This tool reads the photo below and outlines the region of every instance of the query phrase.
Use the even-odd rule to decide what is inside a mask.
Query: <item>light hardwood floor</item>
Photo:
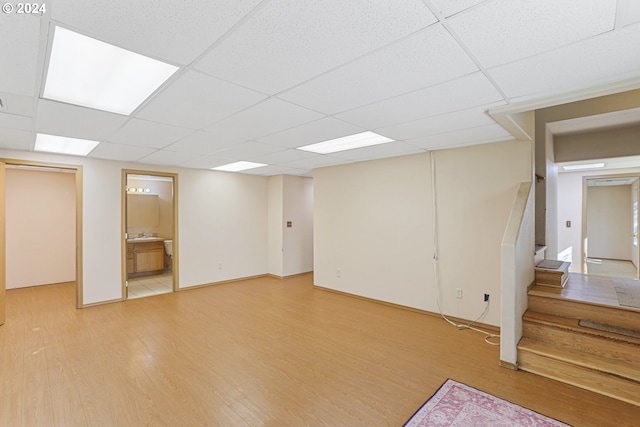
[[[7,291],[7,322],[0,330],[0,426],[400,426],[449,377],[576,426],[633,426],[640,420],[640,408],[528,373],[498,367],[499,348],[485,344],[482,335],[469,330],[459,331],[439,318],[313,288],[311,274],[288,279],[260,278],[76,310],[73,283]]]

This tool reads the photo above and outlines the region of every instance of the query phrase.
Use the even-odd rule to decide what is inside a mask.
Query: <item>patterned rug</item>
[[[404,427],[459,426],[465,426],[544,427],[555,427],[568,425],[530,410],[478,390],[461,383],[448,379],[432,397],[424,403],[412,417],[405,423]]]
[[[640,281],[637,279],[614,278],[613,282],[618,298],[619,304],[624,306],[636,308],[640,308]]]

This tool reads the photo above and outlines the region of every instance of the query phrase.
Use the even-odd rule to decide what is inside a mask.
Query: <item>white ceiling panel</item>
[[[317,154],[312,157],[297,160],[284,163],[281,165],[301,169],[306,169],[311,170],[319,167],[323,167],[347,163],[349,163],[349,161],[328,155]]]
[[[227,119],[208,127],[207,130],[217,135],[228,137],[242,138],[247,140],[254,139],[288,129],[323,117],[322,114],[309,110],[275,98],[270,98]]]
[[[453,132],[437,135],[405,141],[409,144],[429,150],[433,150],[477,144],[494,142],[513,139],[513,136],[498,124],[494,124],[474,128],[466,129]]]
[[[180,153],[171,151],[163,150],[157,150],[149,155],[144,157],[139,160],[142,163],[162,165],[176,165],[197,158],[197,155],[186,153]]]
[[[0,129],[5,128],[15,129],[22,130],[31,131],[32,127],[32,118],[18,115],[0,113]]]
[[[328,114],[332,114],[348,110],[418,89],[444,82],[477,71],[477,67],[460,46],[441,25],[434,25],[387,47],[279,95],[279,97]]]
[[[288,167],[272,165],[251,169],[242,172],[242,173],[254,175],[274,176],[275,175],[303,175],[309,172],[308,170],[298,169]]]
[[[425,150],[403,142],[397,141],[378,145],[351,150],[349,150],[333,154],[333,156],[354,161],[370,160],[375,159],[390,157],[413,154],[424,152]]]
[[[218,157],[208,156],[199,156],[186,161],[179,164],[180,167],[184,167],[200,169],[209,169],[231,163],[235,161],[235,160]]]
[[[391,1],[339,0],[314,1],[288,0],[273,0],[253,15],[240,27],[195,65],[198,69],[232,82],[264,92],[274,94],[314,77],[350,60],[410,34],[435,22],[435,18],[423,2],[416,0],[406,0],[400,3]]]
[[[112,136],[108,140],[115,143],[133,145],[133,146],[153,148],[162,148],[192,133],[192,130],[134,118],[128,122]]]
[[[247,142],[238,143],[226,148],[212,153],[213,156],[233,159],[239,161],[256,161],[255,158],[280,151],[282,151],[281,147],[274,146],[254,141],[249,141]]]
[[[0,18],[0,57],[2,61],[0,68],[0,90],[20,95],[33,96],[36,88],[37,64],[40,41],[40,20],[38,15],[32,15],[12,13],[1,13]]]
[[[255,158],[255,161],[260,163],[275,164],[280,164],[293,161],[306,159],[315,156],[316,154],[307,151],[292,149],[285,149],[269,154],[261,156]]]
[[[620,28],[629,25],[640,22],[640,2],[636,0],[618,0],[617,12],[616,21],[616,28]]]
[[[212,43],[218,39],[261,1],[259,0],[220,0],[150,3],[144,0],[83,0],[80,5],[77,0],[55,0],[55,4],[52,8],[53,19],[71,26],[86,34],[104,41],[151,57],[185,65],[190,63]]]
[[[309,123],[264,137],[257,139],[258,141],[289,148],[294,148],[340,137],[363,132],[365,129],[331,117],[327,117]]]
[[[445,18],[455,14],[467,9],[480,3],[486,0],[431,0],[434,5],[436,6],[438,13],[442,14]]]
[[[154,149],[134,146],[104,142],[102,142],[90,153],[89,157],[120,161],[136,161],[154,152]]]
[[[478,59],[483,66],[488,67],[506,63],[553,49],[612,30],[615,24],[616,0],[496,0],[484,4],[467,12],[453,17],[448,21],[451,26]]]
[[[248,107],[266,98],[265,95],[246,89],[194,71],[187,71],[148,103],[137,115],[137,117],[173,125],[195,129],[200,129],[212,123]]]
[[[4,128],[0,127],[0,148],[14,150],[30,151],[33,140],[32,132],[23,130]]]
[[[37,132],[69,137],[99,141],[105,140],[117,131],[128,120],[127,116],[102,111],[43,99],[38,100],[36,127]]]
[[[560,49],[489,70],[490,74],[511,99],[515,98],[534,95],[538,97],[560,92],[566,92],[638,76],[640,67],[640,24],[634,24],[583,42],[564,47]]]
[[[196,154],[207,154],[221,150],[245,141],[241,139],[225,137],[222,138],[216,135],[203,131],[198,131],[167,147],[166,148],[167,150],[172,151]]]
[[[452,81],[406,94],[347,112],[336,115],[340,119],[366,128],[373,129],[411,121],[440,114],[466,109],[499,101],[503,98],[483,74],[478,72]]]
[[[487,112],[489,108],[505,104],[503,103],[494,103],[479,107],[436,116],[431,117],[397,125],[376,129],[376,133],[383,135],[396,140],[405,140],[440,134],[454,131],[463,128],[469,128],[492,124],[496,123],[493,119]]]
[[[0,91],[0,97],[3,105],[0,111],[6,113],[31,117],[33,116],[34,106],[34,98],[33,94],[27,96],[4,92]]]

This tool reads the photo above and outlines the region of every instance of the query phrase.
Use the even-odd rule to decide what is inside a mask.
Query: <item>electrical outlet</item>
[[[462,290],[461,288],[457,288],[456,291],[456,298],[461,299],[462,299]]]
[[[484,301],[487,302],[489,301],[490,295],[487,293],[485,293],[484,296]]]

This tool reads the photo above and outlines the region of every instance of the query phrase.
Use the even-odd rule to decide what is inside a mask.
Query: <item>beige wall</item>
[[[640,144],[638,137],[640,134],[640,126],[630,126],[616,129],[610,129],[588,133],[561,135],[555,137],[555,160],[558,162],[582,160],[587,160],[616,157],[622,157],[640,155]]]
[[[621,185],[617,186],[600,186],[588,187],[587,194],[587,231],[588,247],[587,256],[597,258],[628,260],[632,260],[632,230],[631,185]]]
[[[155,233],[158,237],[162,237],[166,239],[173,239],[173,186],[172,182],[159,180],[153,177],[147,179],[135,178],[128,178],[127,186],[138,188],[150,188],[150,194],[158,195],[159,205],[159,221],[158,226],[152,227],[127,227],[127,234],[134,236],[140,233]]]
[[[179,249],[179,288],[263,274],[267,273],[267,178],[259,176],[111,161],[49,154],[0,150],[0,157],[56,163],[83,165],[83,305],[118,300],[122,298],[121,199],[122,169],[131,169],[178,173],[179,223],[178,229]]]
[[[349,293],[434,312],[438,311],[437,299],[438,291],[433,270],[434,243],[432,227],[433,207],[430,153],[317,169],[314,173],[314,239],[315,281],[317,285]],[[483,293],[490,293],[492,304],[484,323],[500,325],[501,265],[501,242],[519,183],[532,180],[532,145],[528,142],[510,141],[434,152],[437,201],[440,291],[443,310],[446,314],[473,320],[484,310]],[[456,288],[463,289],[463,299],[456,299]]]
[[[75,174],[69,173],[7,168],[6,175],[6,271],[7,289],[75,281],[75,229],[76,225]]]

